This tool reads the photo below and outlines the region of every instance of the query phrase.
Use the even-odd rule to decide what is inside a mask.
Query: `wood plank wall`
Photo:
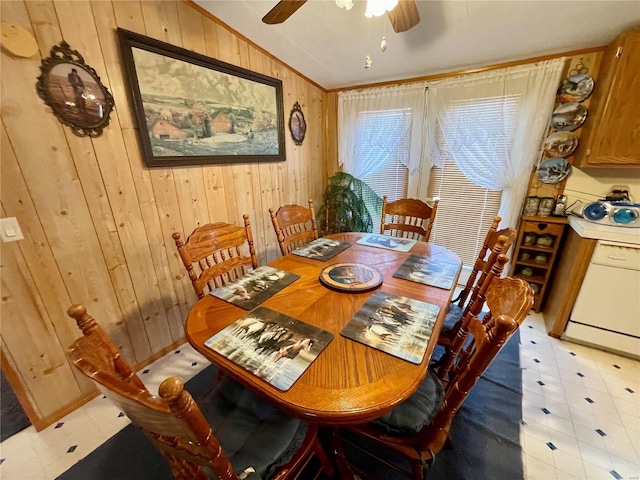
[[[309,197],[319,206],[327,177],[326,145],[335,143],[334,134],[327,135],[326,92],[210,17],[183,1],[140,1],[19,0],[0,3],[2,22],[14,23],[30,31],[38,41],[39,53],[31,58],[17,58],[2,50],[0,131],[1,139],[1,217],[16,217],[26,239],[1,245],[1,337],[3,368],[10,367],[20,383],[18,390],[35,426],[44,427],[93,391],[92,385],[76,373],[65,357],[66,348],[80,333],[65,312],[72,303],[84,303],[121,350],[128,362],[143,364],[184,339],[182,325],[196,298],[177,254],[171,234],[176,230],[188,235],[197,225],[217,221],[240,223],[243,213],[249,213],[261,265],[279,256],[267,209],[289,203],[305,204]],[[147,169],[140,154],[139,134],[127,90],[118,47],[117,26],[283,80],[285,123],[296,100],[301,105],[309,126],[303,146],[296,146],[286,131],[286,162],[265,164],[217,165]],[[93,67],[114,97],[116,106],[107,129],[96,139],[78,137],[58,121],[36,93],[35,85],[41,61],[63,39]]]

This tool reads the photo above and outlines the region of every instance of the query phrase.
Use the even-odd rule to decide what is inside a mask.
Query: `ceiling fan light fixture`
[[[335,0],[337,6],[341,8],[345,8],[346,10],[350,10],[353,6],[353,0]]]
[[[398,4],[398,0],[367,0],[367,3],[365,12],[365,16],[369,18],[376,16],[381,16],[387,11],[393,10]]]

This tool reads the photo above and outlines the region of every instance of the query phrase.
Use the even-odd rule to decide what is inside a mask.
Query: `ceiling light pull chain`
[[[364,69],[368,69],[371,68],[372,62],[372,61],[371,57],[369,53],[370,49],[370,38],[371,22],[371,18],[369,18],[368,25],[367,46],[367,53],[365,57]]]
[[[383,34],[382,39],[380,44],[380,48],[383,53],[386,51],[388,44],[387,45],[386,34],[386,22],[383,21]]]

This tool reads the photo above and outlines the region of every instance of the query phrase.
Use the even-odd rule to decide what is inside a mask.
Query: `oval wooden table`
[[[394,273],[411,254],[430,255],[460,262],[459,257],[449,249],[430,243],[418,242],[407,253],[357,244],[363,233],[343,233],[327,236],[332,239],[352,243],[350,247],[326,262],[291,254],[271,262],[270,266],[297,274],[300,278],[260,305],[275,310],[333,333],[334,338],[289,390],[283,392],[203,344],[206,340],[246,314],[246,310],[209,295],[200,300],[191,311],[185,325],[186,337],[193,347],[224,372],[271,401],[290,414],[310,422],[329,425],[343,425],[364,423],[380,417],[410,396],[417,388],[425,376],[460,270],[450,290],[430,286],[393,277]],[[437,305],[440,311],[422,363],[417,365],[341,336],[340,331],[376,289]],[[383,275],[383,283],[374,290],[362,293],[348,293],[331,290],[320,283],[319,272],[330,264],[352,262],[376,267]]]

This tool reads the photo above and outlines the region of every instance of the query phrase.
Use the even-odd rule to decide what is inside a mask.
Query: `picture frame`
[[[53,46],[50,52],[50,56],[42,60],[40,68],[41,74],[36,81],[36,92],[51,109],[60,122],[70,127],[75,135],[82,136],[97,137],[101,135],[104,128],[109,124],[110,114],[114,106],[113,97],[102,83],[96,71],[90,66],[85,64],[83,57],[77,50],[74,50],[64,40],[58,45]]]
[[[293,140],[296,145],[302,145],[306,134],[307,125],[301,107],[298,102],[296,102],[290,114],[289,123],[289,129]]]
[[[283,98],[282,81],[139,34],[119,28],[118,32],[124,68],[131,92],[133,105],[138,123],[144,160],[149,167],[183,166],[209,164],[229,164],[285,161]]]

